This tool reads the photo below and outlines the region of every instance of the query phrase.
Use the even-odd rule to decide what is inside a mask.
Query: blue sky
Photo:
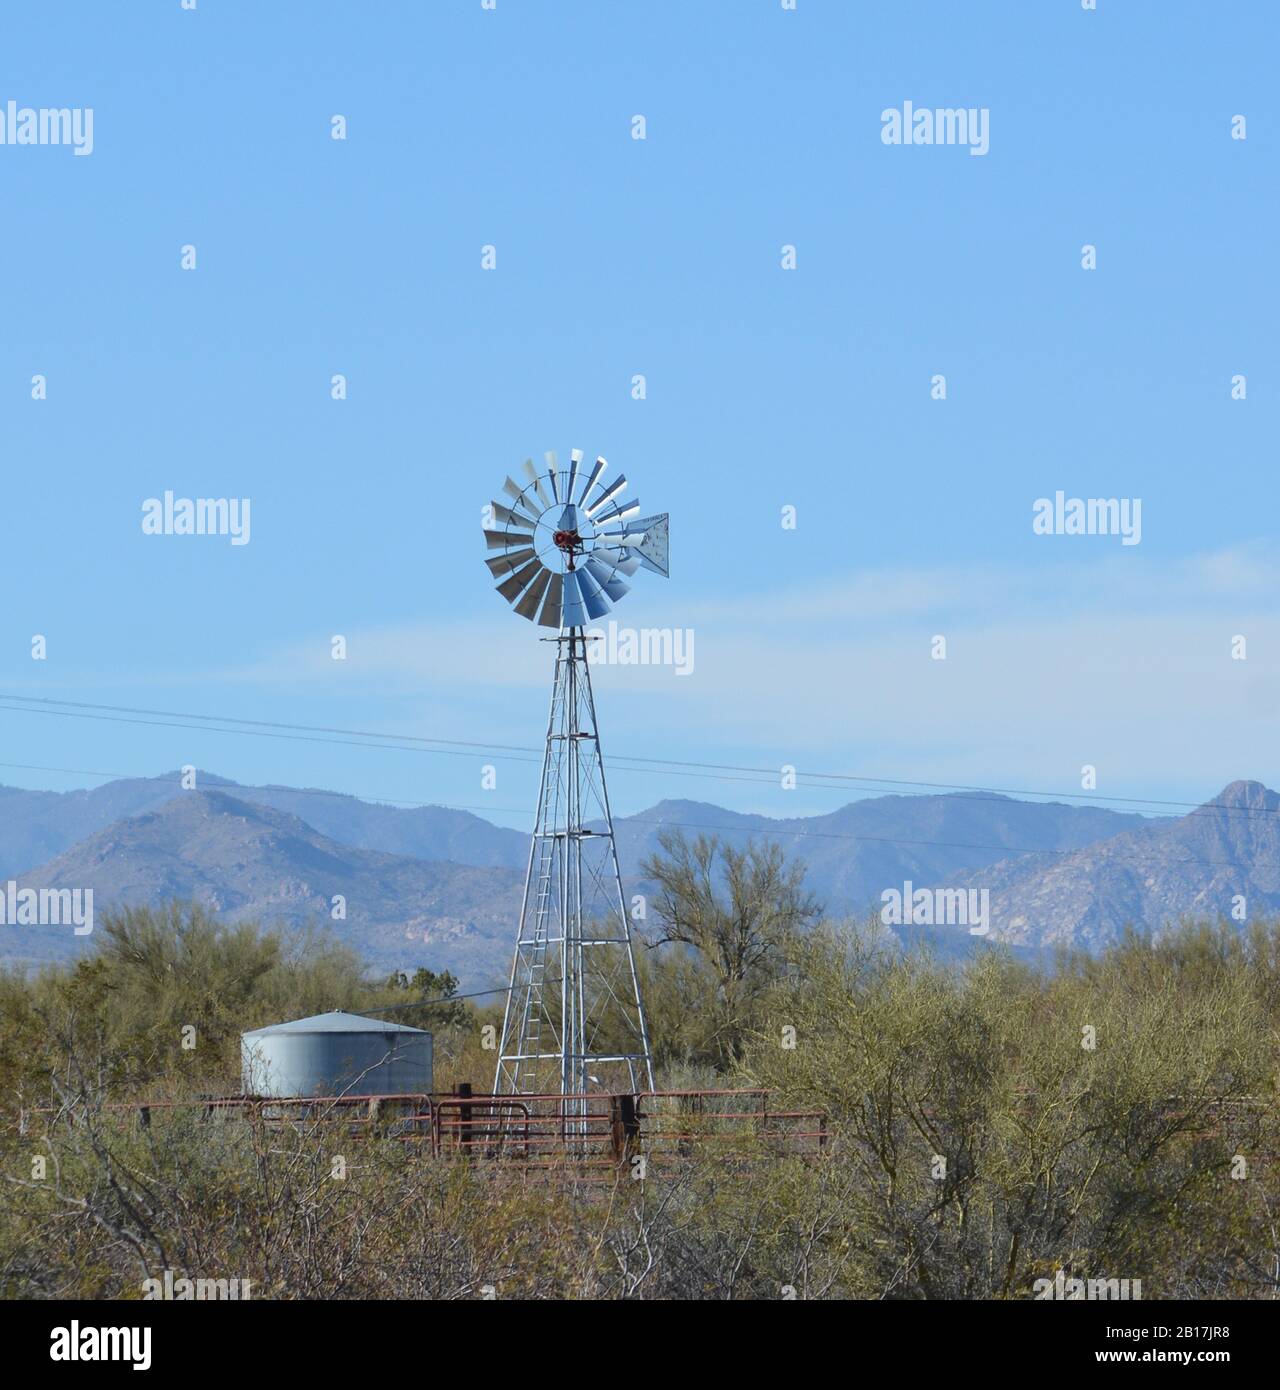
[[[94,108],[94,152],[2,145],[0,420],[7,526],[0,679],[9,694],[527,747],[542,737],[550,651],[492,592],[479,535],[480,508],[527,456],[579,446],[628,473],[645,510],[672,513],[672,579],[641,575],[617,621],[694,630],[695,670],[598,668],[605,753],[802,770],[801,785],[617,769],[610,782],[617,811],[680,795],[777,815],[826,811],[861,792],[806,783],[805,768],[881,779],[1079,791],[1082,764],[1097,766],[1099,796],[1200,801],[1242,775],[1279,785],[1280,629],[1276,608],[1277,172],[1274,62],[1280,15],[1270,3],[904,3],[750,0],[631,4],[457,0],[369,5],[151,0],[109,7],[85,1],[6,12],[0,103]],[[245,781],[303,783],[399,801],[468,805],[512,825],[529,823],[535,767],[476,751],[432,754],[74,718],[2,707],[0,782],[62,788],[192,764]],[[251,499],[251,542],[142,534],[141,502],[164,493]],[[1032,534],[1032,502],[1055,493],[1143,499],[1143,540]],[[880,114],[904,103],[990,109],[990,151],[883,145]],[[332,374],[348,376],[349,399],[330,400]],[[348,638],[348,661],[329,659],[332,634]],[[1233,374],[1247,374],[1247,400],[1229,398]],[[497,763],[498,787],[481,791],[483,763]]]

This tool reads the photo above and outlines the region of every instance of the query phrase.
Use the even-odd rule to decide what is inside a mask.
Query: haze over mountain
[[[1210,802],[1183,817],[1152,822],[1063,856],[1021,856],[960,877],[959,884],[990,890],[991,936],[1006,942],[1040,947],[1070,945],[1097,951],[1115,940],[1129,923],[1157,929],[1188,917],[1229,920],[1237,910],[1246,919],[1280,913],[1280,796],[1256,781],[1235,781]]]
[[[348,845],[426,859],[472,864],[523,867],[527,854],[528,838],[519,832],[494,825],[468,812],[432,806],[403,808],[368,802],[343,793],[276,786],[246,786],[202,770],[198,776],[198,788],[225,790],[241,800],[271,806],[298,816],[318,831]],[[63,792],[36,791],[0,786],[0,878],[9,876],[57,856],[77,842],[123,818],[153,811],[178,797],[190,795],[182,786],[179,772],[175,771],[152,778],[114,780],[94,789]]]
[[[93,888],[97,914],[112,905],[195,900],[230,919],[328,927],[379,971],[420,965],[454,971],[469,987],[482,988],[506,978],[528,848],[527,836],[449,807],[393,808],[315,789],[244,787],[204,773],[199,791],[183,791],[176,775],[115,782],[89,792],[49,793],[0,788],[0,877],[33,888]],[[1158,929],[1187,915],[1228,915],[1241,894],[1249,916],[1280,910],[1280,798],[1257,782],[1238,782],[1188,817],[1153,820],[1090,806],[1029,802],[991,793],[873,797],[820,816],[775,819],[691,801],[668,801],[615,823],[626,891],[646,891],[640,868],[665,828],[712,834],[737,845],[768,838],[808,864],[808,886],[831,916],[864,916],[886,888],[960,886],[990,889],[992,939],[1034,950],[1067,943],[1098,949],[1131,923]],[[63,928],[0,926],[0,961],[59,959],[92,948],[92,939]],[[947,955],[966,954],[976,943],[961,926],[927,931]],[[346,899],[346,919],[334,920],[330,910],[337,894]]]
[[[615,829],[623,873],[639,876],[642,861],[657,850],[661,831],[687,827],[687,835],[712,834],[740,847],[753,839],[777,841],[789,857],[803,858],[808,865],[807,886],[835,914],[861,913],[880,906],[880,892],[908,880],[924,886],[948,882],[958,874],[999,862],[1015,852],[1076,849],[1147,823],[1144,817],[1096,807],[1022,801],[1001,794],[976,792],[913,796],[889,795],[853,802],[825,815],[781,819],[736,813],[707,803],[667,799],[637,816],[617,819]]]
[[[230,921],[251,919],[298,928],[323,925],[380,971],[411,963],[482,975],[509,956],[511,933],[523,880],[515,869],[436,862],[340,845],[289,813],[208,790],[188,792],[140,815],[122,819],[17,879],[22,888],[93,888],[95,916],[111,905],[156,905],[171,899],[197,902]],[[32,960],[60,958],[91,948],[92,940],[55,926],[0,927],[4,956]],[[334,896],[345,899],[345,918],[333,919]]]
[[[819,816],[779,818],[733,812],[710,803],[667,799],[633,817],[620,817],[614,822],[623,875],[636,877],[645,858],[657,850],[660,831],[683,826],[740,845],[755,837],[773,839],[809,863],[809,887],[821,900],[858,912],[877,900],[881,889],[906,876],[920,882],[938,883],[959,872],[992,864],[1014,852],[1045,849],[1074,849],[1146,822],[1143,817],[1095,807],[1031,802],[991,793],[955,793],[939,795],[871,797]],[[199,773],[199,789],[217,789],[239,799],[289,812],[340,844],[435,861],[524,869],[528,854],[528,835],[492,824],[469,812],[437,806],[398,808],[318,789],[242,785],[210,773]],[[90,791],[49,792],[0,787],[0,879],[31,869],[119,820],[155,810],[185,795],[177,771],[154,778],[117,780]]]

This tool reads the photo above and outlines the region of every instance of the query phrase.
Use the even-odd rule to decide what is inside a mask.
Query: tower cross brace
[[[540,788],[494,1082],[494,1094],[562,1095],[566,1116],[587,1114],[587,1096],[593,1092],[654,1089],[652,1055],[616,848],[583,628],[572,626],[555,637],[557,652]]]

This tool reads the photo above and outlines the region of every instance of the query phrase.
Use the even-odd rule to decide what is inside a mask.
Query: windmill
[[[625,580],[641,568],[668,575],[668,515],[638,518],[639,502],[624,500],[629,486],[624,475],[607,482],[605,458],[584,469],[582,451],[574,448],[566,471],[549,452],[544,473],[526,460],[524,486],[508,477],[504,484],[505,504],[491,503],[493,528],[484,531],[497,590],[522,617],[554,631],[557,650],[540,788],[494,1082],[494,1094],[561,1095],[565,1117],[585,1114],[588,1091],[653,1089],[652,1058],[615,843],[587,655],[587,624],[603,617],[630,589]]]

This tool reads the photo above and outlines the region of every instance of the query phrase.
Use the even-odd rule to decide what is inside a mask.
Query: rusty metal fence
[[[772,1108],[770,1091],[759,1089],[657,1091],[576,1095],[498,1095],[479,1093],[462,1084],[453,1093],[274,1098],[238,1096],[108,1103],[104,1110],[147,1128],[155,1115],[184,1111],[212,1118],[253,1119],[269,1126],[337,1125],[354,1137],[378,1135],[425,1147],[436,1158],[511,1162],[531,1170],[573,1164],[576,1169],[612,1169],[641,1157],[648,1164],[713,1157],[754,1158],[780,1153],[820,1152],[829,1142],[826,1117],[820,1112]]]

